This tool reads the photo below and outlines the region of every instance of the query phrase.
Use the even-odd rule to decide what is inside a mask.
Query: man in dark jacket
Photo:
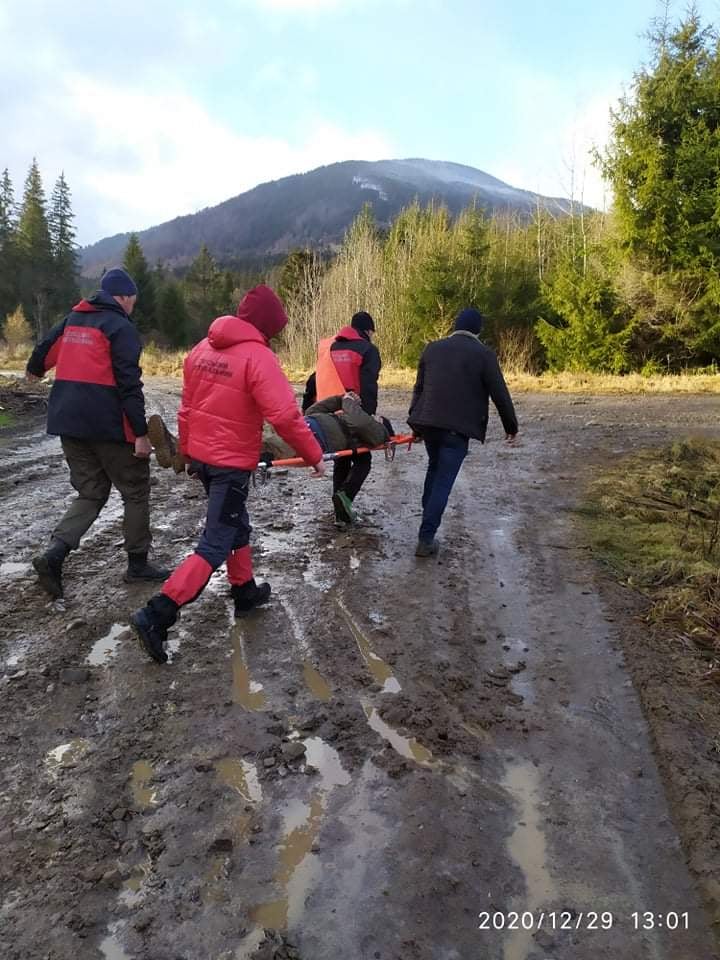
[[[77,546],[108,500],[112,485],[118,489],[124,502],[124,539],[128,555],[127,582],[165,579],[168,572],[147,562],[151,539],[149,520],[149,457],[152,449],[149,441],[139,359],[142,346],[136,329],[129,319],[137,298],[137,289],[131,277],[123,269],[112,269],[103,276],[100,290],[89,299],[81,301],[34,349],[26,368],[28,379],[41,378],[54,366],[57,374],[49,397],[47,433],[59,436],[77,497],[54,530],[49,550],[32,560],[42,587],[54,598],[63,597],[62,568],[66,555]]]
[[[371,415],[376,414],[378,397],[378,379],[382,364],[378,349],[372,342],[375,326],[372,316],[363,310],[353,315],[350,326],[342,328],[337,335],[321,341],[318,347],[317,369],[307,382],[302,406],[305,413],[313,403],[351,391],[359,396],[363,411]],[[336,520],[345,523],[356,519],[351,505],[372,469],[372,455],[367,453],[336,461],[333,474],[333,502]]]
[[[438,553],[438,544],[435,537],[452,488],[468,450],[469,437],[485,442],[488,419],[488,399],[492,399],[501,418],[508,442],[513,443],[518,433],[518,424],[511,398],[494,352],[478,339],[483,319],[477,309],[467,308],[456,317],[454,334],[428,345],[421,356],[408,421],[413,431],[424,439],[428,457],[428,465],[422,500],[423,513],[415,556],[428,557]]]

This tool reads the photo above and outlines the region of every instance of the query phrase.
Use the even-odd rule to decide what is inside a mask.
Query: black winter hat
[[[351,327],[359,332],[375,331],[375,326],[374,321],[371,315],[363,310],[353,315],[351,321]]]
[[[138,290],[136,285],[131,277],[124,269],[118,268],[113,268],[105,273],[101,280],[101,289],[111,296],[137,296]]]
[[[480,311],[471,307],[462,310],[456,317],[454,330],[459,331],[466,331],[478,336],[481,330],[484,320],[484,318]]]

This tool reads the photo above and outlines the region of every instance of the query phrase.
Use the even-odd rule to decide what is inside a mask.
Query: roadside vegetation
[[[678,441],[664,449],[650,451],[637,458],[621,462],[592,486],[591,500],[583,512],[595,553],[624,583],[643,593],[649,602],[647,623],[668,630],[669,643],[690,652],[697,680],[720,682],[720,442],[700,440]]]

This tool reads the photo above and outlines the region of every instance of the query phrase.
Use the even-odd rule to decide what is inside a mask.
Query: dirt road
[[[221,573],[203,597],[183,614],[166,668],[143,659],[124,625],[152,590],[123,584],[119,502],[112,500],[94,531],[67,563],[67,600],[50,604],[36,587],[29,560],[70,497],[58,443],[36,430],[6,438],[0,451],[0,688],[3,706],[0,784],[0,955],[6,960],[241,960],[255,956],[320,960],[713,960],[717,949],[673,824],[639,702],[620,648],[628,610],[588,555],[571,512],[594,470],[633,447],[654,444],[692,428],[718,434],[713,398],[586,399],[525,395],[518,404],[524,438],[515,450],[502,445],[497,421],[487,445],[472,448],[446,515],[440,559],[420,562],[413,557],[424,451],[399,452],[393,465],[379,458],[362,497],[366,524],[351,534],[337,532],[330,522],[328,481],[312,481],[301,471],[275,478],[251,498],[257,566],[273,585],[273,604],[250,621],[235,626]],[[204,502],[194,482],[158,470],[152,501],[157,557],[175,563],[192,547],[202,520]],[[173,414],[177,388],[158,382],[150,390],[155,407]],[[398,427],[407,401],[397,395],[387,409]],[[258,953],[263,928],[278,932]]]

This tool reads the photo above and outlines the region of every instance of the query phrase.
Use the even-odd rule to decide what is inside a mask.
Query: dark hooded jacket
[[[136,328],[118,302],[101,290],[88,300],[83,300],[36,346],[27,365],[28,373],[41,377],[54,366],[56,373],[49,400],[47,430],[49,434],[99,441],[134,442],[135,438],[147,434],[143,388],[139,363],[141,344]]]
[[[494,352],[470,332],[457,331],[450,336],[429,344],[421,355],[408,421],[413,430],[422,435],[423,428],[432,427],[447,430],[485,442],[490,398],[495,405],[507,434],[514,435],[518,430],[518,424],[511,398]]]

